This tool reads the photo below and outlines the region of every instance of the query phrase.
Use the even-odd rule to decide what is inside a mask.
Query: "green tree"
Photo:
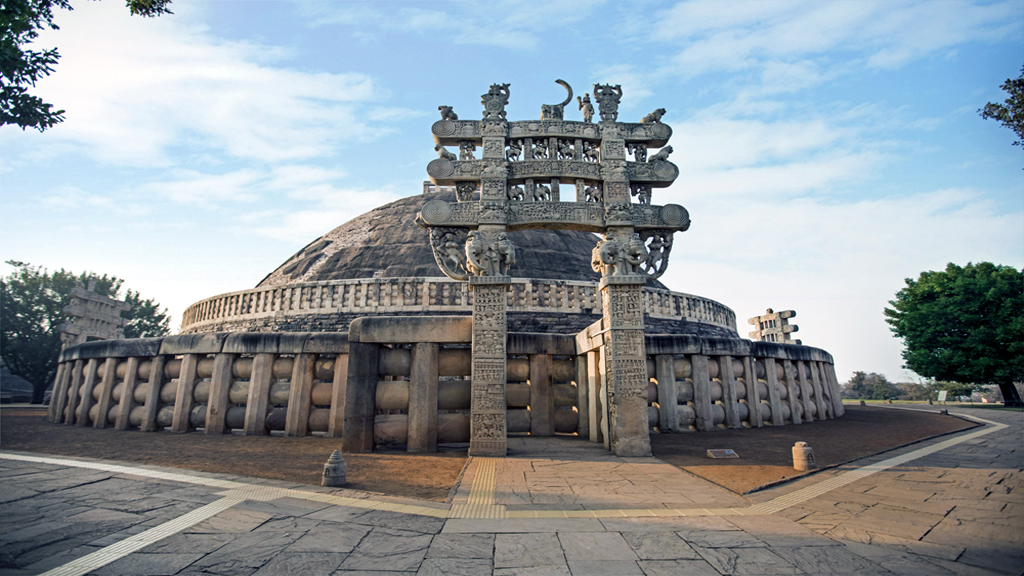
[[[896,386],[888,381],[884,375],[876,373],[866,373],[862,371],[856,371],[850,381],[843,386],[843,390],[849,398],[856,399],[884,399],[896,397],[900,391]]]
[[[39,31],[46,29],[59,30],[53,21],[55,9],[73,10],[69,0],[3,0],[0,4],[0,125],[14,124],[24,129],[30,127],[43,131],[63,121],[65,110],[54,110],[52,105],[29,93],[29,87],[35,87],[36,82],[50,74],[60,57],[56,48],[33,50],[27,48],[38,37]],[[171,0],[127,0],[126,4],[133,15],[152,17],[170,13],[167,7]]]
[[[1014,132],[1018,138],[1012,145],[1021,145],[1024,140],[1024,67],[1022,68],[1021,76],[1015,79],[1007,79],[1000,87],[1009,95],[1004,104],[988,103],[978,111],[982,118],[989,119],[995,119]]]
[[[965,384],[998,384],[1006,406],[1022,406],[1020,395],[1012,383],[1024,377],[1024,272],[1009,266],[999,266],[986,262],[960,267],[950,262],[943,272],[923,271],[917,280],[906,279],[906,287],[899,291],[884,312],[892,331],[903,340],[905,367],[925,377]]]
[[[59,326],[71,319],[63,313],[63,308],[70,303],[70,290],[80,283],[86,286],[90,280],[96,280],[94,292],[118,299],[123,280],[109,275],[100,276],[90,272],[78,274],[62,269],[51,273],[23,262],[7,261],[17,269],[0,281],[0,354],[11,372],[24,378],[33,384],[33,403],[42,402],[45,391],[53,381],[61,348]],[[126,338],[163,336],[169,333],[169,318],[165,309],[151,299],[143,299],[139,293],[128,289],[123,299],[133,306],[121,315],[127,321],[123,331]]]

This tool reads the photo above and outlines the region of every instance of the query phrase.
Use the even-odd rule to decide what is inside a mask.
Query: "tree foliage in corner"
[[[981,116],[986,119],[996,119],[1006,127],[1014,131],[1019,139],[1012,144],[1022,146],[1024,141],[1024,67],[1022,68],[1021,76],[1016,79],[1008,79],[1000,86],[1009,95],[1004,104],[987,103],[984,108],[978,111]]]
[[[60,56],[56,48],[33,50],[28,48],[44,29],[60,29],[53,21],[55,9],[73,10],[69,0],[3,0],[0,4],[0,125],[16,124],[24,130],[30,127],[43,131],[63,121],[65,110],[54,110],[53,105],[45,102],[39,97],[29,93],[29,89],[35,87],[36,82],[52,73]],[[127,0],[126,4],[132,14],[147,17],[152,17],[170,13],[167,7],[171,0]]]
[[[1021,399],[1012,382],[1024,380],[1024,272],[1011,267],[982,262],[961,267],[950,262],[943,272],[923,271],[917,280],[906,279],[907,286],[898,292],[885,314],[893,332],[904,341],[904,366],[925,377],[968,384],[998,384],[1006,406],[1022,406]]]
[[[59,325],[72,320],[62,312],[70,302],[70,292],[79,282],[86,286],[91,279],[97,280],[94,291],[101,295],[118,298],[123,281],[117,277],[90,273],[77,274],[63,269],[50,273],[43,269],[19,261],[7,261],[17,269],[0,281],[0,355],[11,372],[24,378],[33,384],[33,403],[42,402],[45,391],[53,381],[61,348]],[[123,331],[126,338],[134,338],[164,336],[170,332],[168,312],[151,299],[143,299],[139,293],[128,289],[123,298],[133,307],[121,314],[127,321]]]

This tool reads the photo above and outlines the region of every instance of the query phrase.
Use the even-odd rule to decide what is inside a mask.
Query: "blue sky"
[[[378,205],[420,192],[427,162],[436,157],[429,130],[440,104],[452,105],[462,118],[479,118],[480,96],[492,82],[511,83],[510,119],[536,119],[541,103],[560,103],[565,93],[553,80],[563,77],[581,94],[597,82],[623,85],[620,120],[634,121],[664,106],[681,175],[671,188],[656,191],[654,202],[684,204],[694,223],[678,237],[665,283],[675,290],[714,298],[735,310],[745,337],[746,318],[774,309],[795,309],[803,342],[832,352],[840,381],[861,369],[905,381],[899,343],[888,330],[881,311],[907,278],[952,262],[989,261],[1024,268],[1024,154],[1010,131],[977,115],[978,107],[1006,98],[998,86],[1024,65],[1024,2],[1006,2],[566,2],[478,2],[174,1],[175,15],[151,20],[129,17],[120,0],[75,3],[75,11],[56,15],[62,30],[40,36],[39,46],[58,46],[63,56],[55,74],[39,84],[38,93],[67,111],[67,122],[43,134],[0,128],[0,257],[39,265],[112,274],[171,309],[176,329],[185,306],[211,295],[252,287],[296,250],[335,226]]]

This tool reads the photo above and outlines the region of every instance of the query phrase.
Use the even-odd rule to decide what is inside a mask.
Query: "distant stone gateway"
[[[404,444],[409,452],[434,452],[439,444],[468,443],[471,455],[505,456],[508,434],[576,434],[623,456],[650,456],[649,434],[797,424],[844,414],[831,355],[819,348],[738,338],[734,312],[714,300],[670,290],[658,281],[668,267],[676,233],[690,228],[689,212],[681,205],[655,205],[655,190],[672,185],[680,170],[669,160],[671,132],[662,107],[634,123],[617,121],[621,86],[597,84],[578,101],[582,122],[564,119],[574,91],[565,80],[557,81],[568,93],[562,104],[542,104],[540,120],[507,121],[510,84],[494,84],[481,97],[482,119],[461,121],[451,105],[438,106],[442,118],[431,127],[437,158],[429,163],[423,193],[383,206],[342,225],[306,246],[252,289],[215,296],[193,304],[184,313],[180,334],[163,338],[85,342],[62,351],[48,416],[53,422],[118,430],[303,435],[320,434],[339,438],[345,452],[369,451],[384,444]]]

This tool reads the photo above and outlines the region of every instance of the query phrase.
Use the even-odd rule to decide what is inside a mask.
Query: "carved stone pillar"
[[[472,388],[470,456],[505,456],[507,447],[506,434],[506,405],[505,390],[507,377],[506,370],[507,311],[506,293],[511,283],[511,276],[472,276],[469,281],[473,293],[472,362]]]
[[[648,426],[647,401],[647,378],[642,299],[641,291],[644,281],[636,276],[606,276],[599,282],[603,300],[604,323],[608,330],[606,336],[605,363],[608,382],[608,397],[610,449],[618,456],[634,457],[651,455]]]

